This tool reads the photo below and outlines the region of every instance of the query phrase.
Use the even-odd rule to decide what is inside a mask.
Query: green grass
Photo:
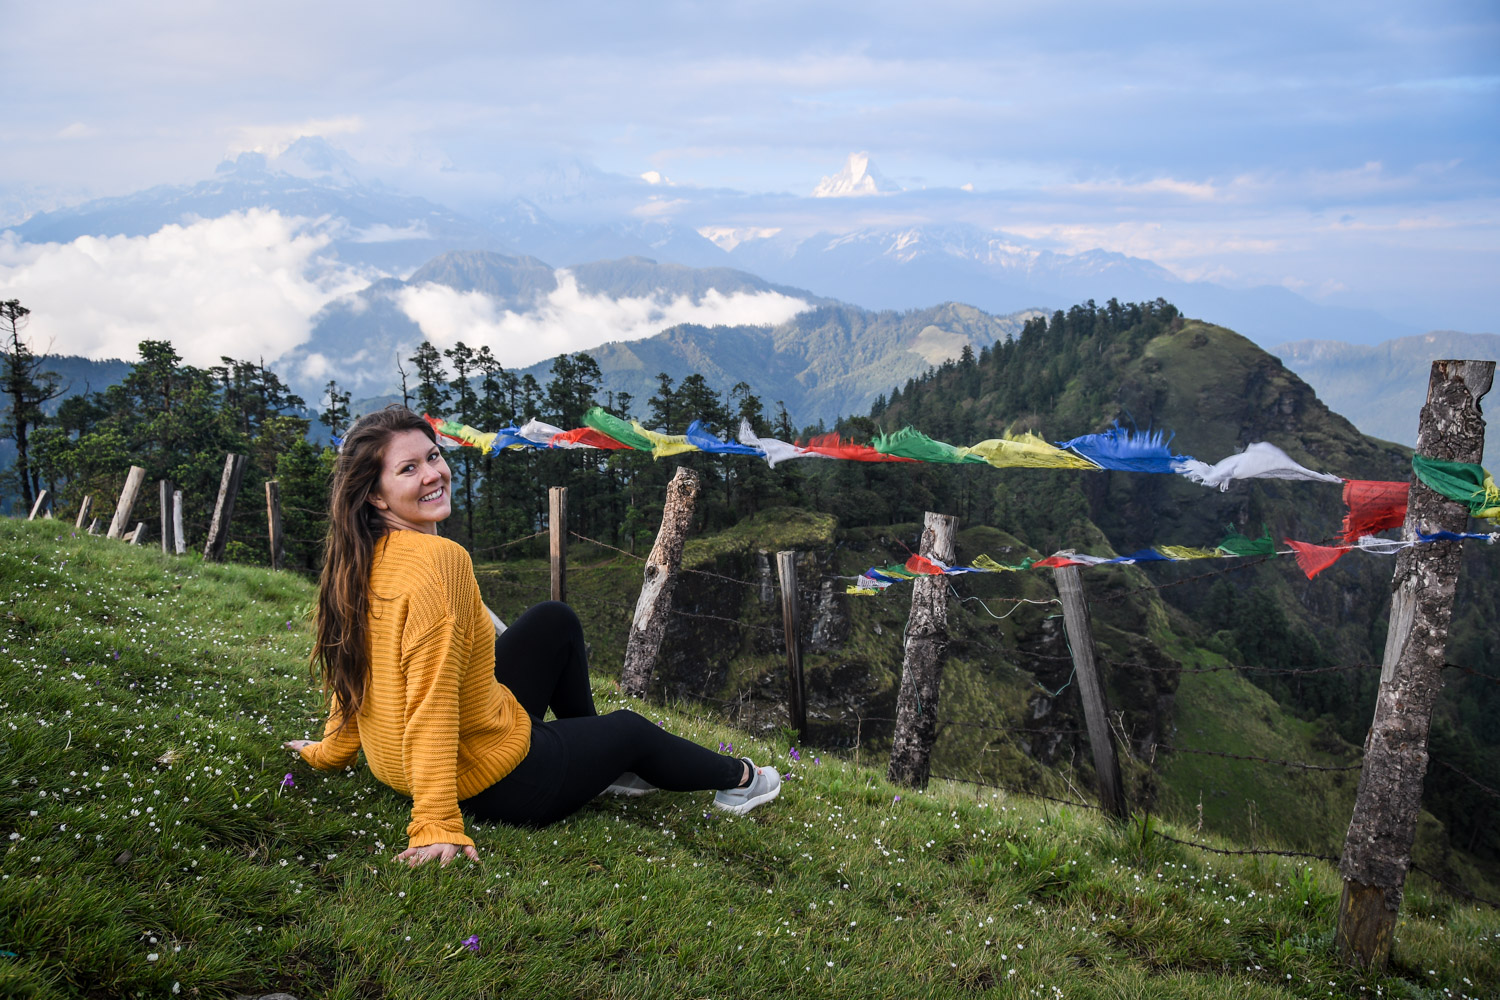
[[[311,585],[288,574],[181,559],[73,533],[63,524],[0,520],[0,951],[0,994],[9,996],[220,997],[285,990],[299,997],[948,997],[1086,997],[1493,996],[1500,977],[1500,917],[1417,891],[1410,892],[1388,976],[1358,975],[1341,968],[1330,946],[1338,877],[1325,865],[1201,855],[1097,816],[989,789],[938,783],[922,794],[894,789],[875,768],[804,747],[795,762],[785,737],[754,738],[689,710],[643,708],[675,731],[779,764],[790,776],[780,800],[742,819],[711,812],[707,794],[601,801],[545,832],[476,826],[481,864],[409,870],[389,860],[401,846],[409,805],[361,769],[317,775],[277,747],[282,739],[316,733],[321,703],[305,677]],[[597,689],[604,710],[623,704],[606,680]]]

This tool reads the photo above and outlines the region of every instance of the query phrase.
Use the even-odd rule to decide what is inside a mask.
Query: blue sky
[[[978,221],[1064,251],[1102,247],[1153,259],[1182,276],[1239,284],[1281,284],[1321,301],[1369,304],[1421,326],[1500,331],[1489,301],[1500,267],[1500,7],[1492,3],[943,3],[373,4],[11,3],[5,9],[11,46],[0,68],[0,226],[37,209],[204,177],[229,152],[279,148],[301,133],[325,134],[390,183],[466,208],[533,188],[550,164],[576,162],[632,177],[655,170],[677,186],[655,208],[690,225],[827,225],[805,196],[853,151],[866,149],[883,174],[924,197],[867,200],[839,211],[845,224],[893,219]]]

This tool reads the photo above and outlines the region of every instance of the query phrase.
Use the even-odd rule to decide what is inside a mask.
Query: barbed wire
[[[1457,774],[1490,796],[1500,799],[1500,791],[1479,781],[1453,765],[1441,760],[1434,758],[1432,762]]]
[[[1139,661],[1124,661],[1120,666],[1129,666],[1151,672],[1189,674],[1202,674],[1226,671],[1236,671],[1283,675],[1320,674],[1375,669],[1382,669],[1380,664],[1364,663],[1314,668],[1280,668],[1233,664],[1193,668],[1155,666]]]
[[[1094,603],[1108,603],[1118,601],[1138,594],[1167,589],[1204,579],[1241,571],[1264,563],[1274,557],[1266,556],[1255,560],[1225,567],[1220,569],[1190,576],[1181,579],[1090,599]]]
[[[1480,896],[1452,883],[1411,861],[1409,868],[1419,873],[1443,886],[1453,893],[1468,899],[1485,904],[1496,909],[1500,909],[1500,902]]]
[[[699,612],[690,612],[675,608],[670,608],[667,613],[682,617],[711,620],[770,633],[779,637],[783,635],[783,629],[746,622],[736,619]],[[616,608],[634,613],[636,607],[593,595],[570,595],[570,600],[577,599],[591,602],[595,604]]]
[[[633,553],[602,541],[585,536],[575,531],[569,530],[569,535],[587,543],[599,546],[619,553],[639,562],[647,562],[646,558],[638,556]]]
[[[1467,667],[1451,663],[1445,663],[1443,667],[1457,670],[1469,675],[1494,684],[1500,684],[1500,677],[1492,675]]]
[[[1362,764],[1345,765],[1339,766],[1321,765],[1250,755],[1241,755],[1218,751],[1179,747],[1168,744],[1154,742],[1146,745],[1154,750],[1159,749],[1172,752],[1260,762],[1301,769],[1323,771],[1344,771],[1361,770]]]
[[[932,773],[929,778],[996,789],[1010,794],[1042,799],[1067,805],[1098,811],[1103,811],[1101,806],[1090,803],[1056,797],[1033,791],[1022,791],[1018,792],[995,783],[961,777]]]
[[[1308,858],[1338,863],[1340,859],[1336,856],[1307,852],[1275,850],[1269,849],[1223,849],[1174,837],[1154,830],[1152,835],[1164,840],[1205,851],[1223,855],[1268,855],[1290,857]]]
[[[544,529],[527,536],[496,545],[480,549],[474,549],[470,551],[471,556],[484,553],[500,551],[549,534],[548,530]]]

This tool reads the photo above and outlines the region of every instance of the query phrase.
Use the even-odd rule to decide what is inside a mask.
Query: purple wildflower
[[[295,787],[295,781],[292,773],[287,773],[282,780],[280,787],[285,788]]]
[[[795,762],[799,762],[801,758],[799,752],[795,746],[790,748],[789,755],[790,759]]]
[[[286,623],[287,630],[293,630],[293,623],[290,619]]]
[[[901,796],[898,794],[893,797],[893,804],[898,802],[901,800]]]
[[[113,652],[113,659],[117,661],[120,657],[118,650]]]
[[[720,741],[719,744],[719,752],[723,754],[733,754],[733,744]]]
[[[816,765],[821,765],[821,761],[820,757],[816,756],[813,759],[813,763]]]
[[[461,943],[472,952],[477,954],[480,950],[480,944],[477,935],[471,935]]]

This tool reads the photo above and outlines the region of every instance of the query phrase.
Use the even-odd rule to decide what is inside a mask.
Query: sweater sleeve
[[[466,834],[458,805],[457,772],[459,737],[459,694],[467,664],[457,637],[458,621],[451,611],[403,651],[402,668],[406,675],[406,724],[402,745],[402,766],[413,797],[412,817],[408,827],[408,845],[413,848],[441,842],[470,847],[474,843]]]
[[[339,729],[340,715],[336,703],[325,725],[324,735],[321,741],[304,747],[299,751],[302,757],[310,766],[322,770],[341,769],[353,763],[361,746],[357,715],[351,717],[343,728]]]

